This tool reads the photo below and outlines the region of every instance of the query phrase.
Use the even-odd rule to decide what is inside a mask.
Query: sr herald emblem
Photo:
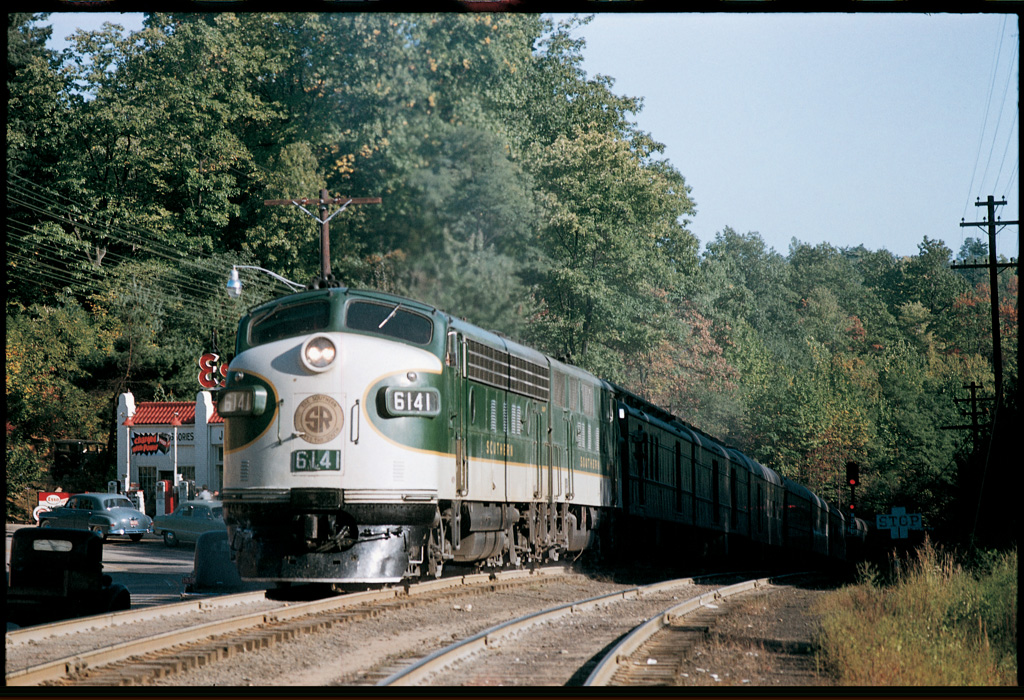
[[[294,426],[304,440],[313,444],[322,444],[330,441],[339,435],[343,427],[344,415],[341,406],[331,397],[319,393],[305,398],[298,406],[294,415]]]

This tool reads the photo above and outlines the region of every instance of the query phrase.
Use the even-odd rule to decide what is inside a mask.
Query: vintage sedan
[[[46,529],[22,528],[15,531],[11,539],[9,583],[7,593],[7,622],[20,626],[33,625],[64,619],[131,609],[131,594],[124,585],[113,583],[111,576],[102,573],[103,538],[98,533],[52,527]]]
[[[94,531],[106,538],[112,535],[128,536],[134,543],[140,541],[144,534],[153,532],[153,520],[135,508],[131,501],[123,495],[102,493],[84,493],[72,495],[64,506],[39,514],[39,526],[44,528],[51,527]]]
[[[221,502],[210,500],[196,500],[182,502],[172,514],[156,517],[154,521],[155,534],[162,534],[166,546],[176,546],[181,542],[196,542],[202,534],[212,531],[226,530]]]

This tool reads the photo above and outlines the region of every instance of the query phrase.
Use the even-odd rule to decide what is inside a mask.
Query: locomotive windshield
[[[429,344],[432,338],[433,324],[429,318],[406,309],[400,303],[396,305],[356,301],[348,305],[345,323],[346,327],[352,330],[372,333],[391,337],[421,345]]]
[[[326,329],[330,320],[330,301],[325,298],[296,304],[278,305],[251,320],[249,327],[249,340],[251,345],[258,345],[286,338]]]

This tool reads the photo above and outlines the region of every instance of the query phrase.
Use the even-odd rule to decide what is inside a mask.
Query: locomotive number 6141
[[[385,391],[385,404],[387,413],[393,416],[414,416],[433,417],[439,414],[441,406],[440,396],[438,390],[432,388],[420,389],[402,389],[394,387],[388,387]]]

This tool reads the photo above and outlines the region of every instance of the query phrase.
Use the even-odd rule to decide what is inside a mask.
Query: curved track
[[[722,587],[700,586],[691,579],[681,579],[623,591],[550,608],[490,628],[397,670],[377,685],[675,685],[679,657],[703,639],[714,617],[727,612],[727,599],[752,591],[766,591],[774,586],[768,578],[748,580]],[[701,589],[698,594],[665,607],[673,593],[690,592]],[[643,616],[640,624],[636,624],[638,614]]]
[[[589,686],[666,684],[663,682],[674,680],[675,666],[671,661],[675,660],[684,649],[688,649],[704,637],[706,617],[718,614],[718,601],[769,585],[769,578],[749,580],[702,594],[665,610],[637,627],[610,650],[596,665],[583,684]],[[681,618],[686,618],[687,625],[681,624]]]
[[[713,596],[715,587],[684,578],[629,589],[553,607],[497,625],[439,651],[396,672],[378,684],[387,685],[580,685],[593,661],[636,625],[669,604],[677,605],[680,595],[692,596],[694,592]]]
[[[412,599],[468,586],[512,585],[568,572],[564,567],[552,567],[533,571],[516,571],[453,577],[402,587],[395,587],[299,603],[268,600],[263,593],[248,593],[77,619],[13,631],[7,634],[8,671],[5,678],[7,686],[48,685],[133,685],[245,651],[270,646],[285,639],[355,617],[373,616],[390,607],[413,605]],[[116,635],[123,639],[134,630],[142,630],[134,638],[97,649],[84,649],[56,658],[45,650],[65,648],[69,634],[94,648],[95,633],[111,628],[117,628]],[[21,650],[28,651],[29,664],[16,660]]]

